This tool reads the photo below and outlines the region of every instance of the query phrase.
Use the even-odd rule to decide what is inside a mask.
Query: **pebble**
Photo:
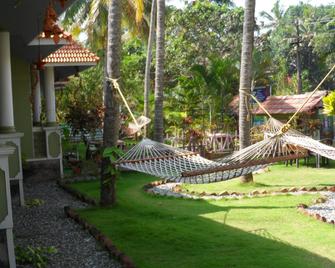
[[[179,198],[199,199],[210,200],[231,199],[242,198],[246,196],[248,197],[252,197],[255,195],[255,191],[251,193],[244,195],[239,194],[235,193],[227,195],[222,196],[218,195],[202,195],[204,196],[195,195],[184,192],[174,192],[174,188],[181,185],[181,183],[164,183],[166,184],[161,184],[157,186],[154,186],[147,191],[157,195],[174,197]],[[287,192],[283,193],[277,192],[262,194],[257,191],[257,195],[262,196],[268,196],[269,194],[274,195],[284,195],[288,194],[291,195],[314,194],[315,194],[319,193],[324,194],[329,192],[314,192],[298,191],[298,190],[294,192]]]
[[[318,213],[321,217],[325,217],[327,220],[327,222],[334,221],[335,221],[335,193],[333,192],[327,192],[323,195],[326,196],[327,200],[325,203],[321,203],[310,206],[307,208],[306,209],[307,212],[314,215]]]
[[[13,197],[13,212],[15,245],[24,247],[28,246],[39,247],[56,247],[57,253],[49,255],[49,263],[46,267],[59,268],[121,268],[119,262],[111,258],[108,253],[97,243],[93,237],[72,220],[66,217],[64,211],[64,206],[69,206],[73,208],[84,208],[88,205],[77,200],[63,190],[53,181],[34,183],[25,182],[24,187],[26,200],[37,199],[43,200],[45,204],[34,207],[20,207],[18,197]],[[21,265],[20,267],[31,267]]]

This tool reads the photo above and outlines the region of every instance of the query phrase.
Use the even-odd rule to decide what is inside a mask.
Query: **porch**
[[[73,45],[70,35],[64,32],[57,24],[56,17],[72,4],[74,0],[56,1],[37,0],[33,5],[28,1],[17,1],[5,0],[1,2],[0,31],[0,267],[16,268],[14,249],[13,232],[17,223],[13,219],[10,184],[18,185],[19,193],[18,200],[21,207],[25,206],[24,181],[28,178],[23,173],[23,166],[29,166],[35,170],[45,170],[45,167],[53,166],[52,172],[44,173],[45,177],[61,178],[63,170],[62,164],[61,133],[57,123],[55,93],[55,82],[97,63],[98,59],[95,55],[88,59],[78,59],[72,56],[72,61],[65,61],[61,58],[58,62],[48,56],[56,50],[67,44],[78,47],[77,43]],[[85,48],[80,49],[89,53]]]

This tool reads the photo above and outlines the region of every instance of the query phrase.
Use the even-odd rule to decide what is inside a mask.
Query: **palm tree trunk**
[[[107,56],[107,62],[106,64],[107,74],[109,78],[118,79],[120,78],[121,50],[121,0],[112,0],[109,6],[108,15]],[[119,137],[120,121],[120,115],[119,102],[116,90],[114,89],[113,84],[109,81],[107,81],[104,94],[104,104],[105,108],[104,121],[103,148],[117,146],[117,142]],[[109,159],[103,159],[101,169],[101,193],[100,202],[102,206],[113,205],[116,201],[115,185],[116,179],[116,174],[111,175],[107,168],[110,164]]]
[[[297,19],[296,24],[297,44],[296,42],[296,62],[297,76],[297,80],[298,84],[297,87],[297,94],[301,94],[302,92],[302,77],[301,66],[300,49],[300,41],[301,43],[300,36],[300,32],[299,19]]]
[[[144,115],[149,118],[149,107],[150,87],[150,73],[152,57],[152,49],[155,36],[155,22],[156,4],[156,0],[152,0],[151,12],[150,21],[150,27],[148,41],[147,53],[146,62],[145,72],[144,89]],[[145,126],[144,129],[144,135],[146,138],[147,134],[147,126]]]
[[[164,79],[164,70],[165,40],[165,0],[157,0],[157,28],[156,51],[156,62],[155,85],[155,107],[154,130],[154,140],[159,142],[163,142],[164,137],[163,126],[163,101]]]
[[[239,132],[240,150],[250,145],[250,115],[248,110],[249,100],[249,95],[251,91],[252,69],[252,57],[254,38],[254,28],[255,20],[254,16],[255,10],[255,0],[245,0],[245,9],[244,16],[243,33],[242,50],[241,57],[240,80],[240,87],[239,112]],[[252,173],[241,177],[242,182],[249,182],[253,181]]]

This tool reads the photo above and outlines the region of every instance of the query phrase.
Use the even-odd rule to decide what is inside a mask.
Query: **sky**
[[[281,0],[281,4],[284,9],[286,9],[291,5],[295,5],[300,3],[298,2],[309,3],[312,5],[321,5],[334,4],[335,6],[335,0]],[[261,11],[271,12],[271,10],[276,0],[256,0],[256,16],[258,16]],[[174,5],[177,7],[183,7],[184,5],[185,0],[167,0],[168,5]],[[238,6],[244,6],[244,4],[245,0],[233,0],[234,3]]]

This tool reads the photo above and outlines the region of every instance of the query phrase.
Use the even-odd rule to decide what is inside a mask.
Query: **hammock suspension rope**
[[[335,148],[324,144],[309,137],[298,131],[291,129],[291,122],[334,70],[335,64],[298,109],[285,124],[273,118],[263,105],[258,101],[256,97],[249,93],[243,88],[239,89],[246,95],[252,97],[259,106],[269,117],[264,129],[265,136],[264,140],[260,141],[232,154],[227,157],[217,161],[208,160],[192,152],[153,141],[149,139],[144,139],[128,151],[116,162],[120,167],[137,171],[153,175],[164,179],[168,181],[190,183],[208,183],[231,179],[237,177],[251,173],[265,167],[271,163],[307,157],[309,151],[327,158],[335,160]],[[116,79],[109,79],[118,91],[135,123],[138,126],[137,122],[124,96]]]

